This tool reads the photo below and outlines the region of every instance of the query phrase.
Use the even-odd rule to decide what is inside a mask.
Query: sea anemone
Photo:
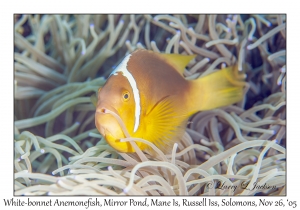
[[[15,15],[14,52],[14,100],[15,104],[14,115],[14,151],[14,195],[286,195],[286,56],[286,15],[197,15],[102,15]],[[192,117],[184,135],[180,142],[175,143],[170,154],[166,154],[145,139],[126,138],[121,141],[130,141],[134,147],[138,140],[150,145],[154,152],[149,154],[136,148],[136,153],[120,153],[110,147],[96,129],[94,123],[95,108],[90,99],[105,82],[112,69],[122,60],[125,55],[141,47],[158,52],[188,54],[197,54],[197,58],[189,64],[184,73],[185,79],[193,79],[204,76],[225,66],[237,65],[238,69],[247,75],[243,100],[237,104],[209,111],[200,112]]]

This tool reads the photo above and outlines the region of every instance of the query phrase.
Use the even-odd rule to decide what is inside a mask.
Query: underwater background
[[[286,65],[286,16],[281,14],[259,15],[206,15],[202,14],[176,15],[15,15],[14,54],[14,84],[15,158],[14,162],[15,176],[14,195],[286,195],[286,190]],[[126,54],[141,48],[167,53],[197,54],[196,60],[191,62],[184,73],[185,78],[191,80],[203,76],[223,67],[237,65],[239,69],[247,75],[243,101],[236,104],[218,109],[200,112],[193,116],[182,139],[169,155],[155,148],[156,153],[151,155],[141,151],[131,154],[120,153],[108,146],[95,127],[94,120],[95,109],[90,98],[105,82],[107,77]],[[245,184],[252,189],[256,183],[266,188],[249,190],[240,187]],[[219,181],[229,186],[237,186],[229,189],[218,189]],[[208,188],[208,182],[217,187]]]

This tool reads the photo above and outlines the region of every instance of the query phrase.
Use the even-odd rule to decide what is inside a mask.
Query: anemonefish
[[[135,151],[129,142],[122,142],[119,140],[125,138],[125,134],[116,117],[104,110],[109,110],[118,115],[122,120],[130,136],[137,138],[141,138],[151,142],[163,151],[167,151],[177,141],[182,137],[188,121],[189,117],[199,111],[208,110],[232,104],[241,100],[243,96],[243,88],[244,84],[243,80],[234,67],[229,67],[215,72],[195,80],[186,80],[183,75],[185,68],[190,61],[196,57],[195,55],[163,54],[147,50],[138,50],[126,56],[110,75],[103,87],[99,89],[95,117],[95,124],[98,130],[108,143],[112,147],[120,152],[133,152]],[[145,143],[136,142],[138,147],[142,150],[146,150],[148,147]]]

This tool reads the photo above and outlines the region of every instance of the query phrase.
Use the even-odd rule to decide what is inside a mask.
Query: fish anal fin
[[[185,69],[185,68],[189,63],[190,61],[196,57],[196,55],[190,55],[172,54],[159,54],[160,57],[166,60],[166,62],[173,66],[182,76]]]
[[[243,99],[243,90],[245,83],[243,75],[238,72],[237,68],[233,67],[228,67],[220,70],[198,79],[191,82],[193,86],[193,103],[192,107],[193,112],[208,110],[221,107],[230,105],[239,101]]]
[[[173,101],[176,96],[167,96],[162,99],[154,105],[152,107],[144,117],[144,121],[143,138],[151,142],[164,152],[166,153],[170,152],[172,147],[174,143],[180,140],[184,133],[186,126],[188,116],[184,110],[178,109]]]

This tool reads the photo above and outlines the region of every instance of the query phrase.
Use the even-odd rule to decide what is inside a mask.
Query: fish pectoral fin
[[[172,54],[159,54],[159,56],[166,60],[169,64],[173,66],[181,75],[183,75],[185,68],[189,63],[190,61],[196,57],[196,55],[190,55]]]
[[[180,110],[173,101],[176,96],[166,96],[154,105],[150,111],[146,114],[144,124],[145,122],[145,133],[143,138],[148,140],[157,146],[161,150],[166,153],[170,152],[171,148],[172,148],[174,143],[180,140],[185,130],[188,117],[184,110]]]

